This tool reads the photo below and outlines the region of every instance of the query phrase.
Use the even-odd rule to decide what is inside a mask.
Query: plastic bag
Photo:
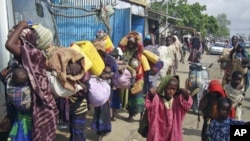
[[[109,98],[111,93],[111,89],[109,84],[104,80],[95,76],[91,76],[90,80],[89,81],[90,86],[89,91],[89,98],[90,104],[94,106],[94,107],[98,107],[102,105],[107,102],[107,101]]]

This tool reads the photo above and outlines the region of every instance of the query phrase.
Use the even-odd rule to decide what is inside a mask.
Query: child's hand
[[[150,88],[148,92],[148,94],[151,99],[155,96],[157,92],[157,88]]]
[[[188,101],[188,99],[190,95],[190,91],[189,90],[184,88],[180,88],[179,90],[182,95],[186,101],[187,99]]]

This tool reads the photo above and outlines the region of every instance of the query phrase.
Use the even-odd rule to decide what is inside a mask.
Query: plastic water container
[[[101,74],[105,67],[104,61],[103,60],[97,51],[97,50],[94,46],[90,41],[79,41],[74,43],[79,46],[82,52],[84,52],[86,54],[93,64],[91,68],[90,69],[90,73],[94,75],[99,76]]]

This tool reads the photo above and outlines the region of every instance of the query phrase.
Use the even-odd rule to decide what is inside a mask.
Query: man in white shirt
[[[160,46],[158,49],[158,50],[160,54],[160,58],[164,63],[164,65],[160,72],[160,79],[166,76],[166,74],[171,74],[172,72],[174,76],[175,75],[176,75],[175,69],[176,70],[178,68],[177,59],[177,51],[174,45],[173,44],[173,38],[170,34],[169,36],[167,36],[166,41],[166,43],[167,41],[166,46]],[[173,72],[172,71],[173,69]]]

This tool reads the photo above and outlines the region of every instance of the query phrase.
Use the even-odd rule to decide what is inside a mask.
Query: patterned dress
[[[239,121],[232,119],[229,118],[227,119],[222,122],[220,122],[216,120],[212,120],[210,124],[206,133],[208,136],[210,140],[215,141],[230,141],[230,125],[243,125],[246,123],[243,121]]]

